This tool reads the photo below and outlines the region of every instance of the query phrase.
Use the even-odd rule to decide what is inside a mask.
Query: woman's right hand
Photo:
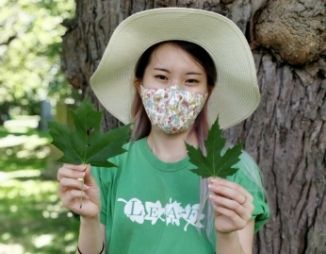
[[[78,214],[86,218],[93,218],[99,215],[100,206],[99,195],[99,190],[95,181],[92,177],[90,171],[90,165],[81,165],[63,164],[63,166],[59,169],[57,174],[57,178],[59,182],[59,195],[64,206],[69,209]],[[84,179],[84,185],[81,180]]]

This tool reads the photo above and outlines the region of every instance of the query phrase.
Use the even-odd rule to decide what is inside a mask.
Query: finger
[[[85,164],[78,164],[80,165],[73,164],[69,164],[65,163],[64,165],[63,163],[63,167],[69,168],[72,169],[79,171],[85,171],[87,169],[87,165]]]
[[[64,167],[60,167],[57,174],[57,178],[60,182],[60,179],[65,178],[76,178],[74,179],[80,178],[84,178],[85,174],[85,172],[79,171],[72,169]]]
[[[91,213],[93,213],[97,214],[97,212],[93,210],[95,209],[97,210],[96,206],[90,203],[88,205],[84,205],[82,206],[81,207],[79,199],[78,201],[76,200],[71,206],[69,209],[78,214],[82,216],[90,216]]]
[[[85,171],[85,175],[84,180],[85,178],[85,183],[90,186],[92,186],[96,185],[96,182],[92,176],[91,172],[91,168],[88,166],[87,170]]]
[[[223,185],[215,184],[209,184],[208,187],[211,193],[225,197],[236,201],[240,204],[244,204],[242,203],[246,202],[246,196],[245,196],[240,192],[239,191]]]
[[[249,208],[239,204],[239,203],[231,199],[230,199],[220,196],[212,194],[209,196],[211,201],[213,202],[216,207],[220,207],[219,206],[227,209],[232,210],[238,214],[242,219],[248,221],[251,217],[251,213],[253,212]]]
[[[215,185],[222,185],[238,191],[245,195],[248,192],[242,186],[231,181],[228,181],[228,180],[216,177],[212,178],[210,178],[209,182],[214,184]]]
[[[83,184],[80,180],[73,178],[67,178],[65,177],[60,179],[60,187],[66,189],[70,188],[82,190],[87,190],[89,188],[88,186]]]
[[[218,185],[222,185],[226,187],[230,188],[242,194],[243,196],[238,199],[237,201],[242,204],[243,204],[247,201],[249,201],[249,203],[252,203],[253,199],[252,195],[244,188],[240,185],[236,183],[220,178],[214,177],[216,178],[212,178],[212,176],[209,180],[209,183],[215,186]]]
[[[220,206],[214,206],[214,209],[216,213],[223,215],[230,219],[237,228],[242,229],[247,225],[248,221],[241,218],[238,214],[231,210]]]
[[[210,183],[217,184],[219,184],[236,190],[240,192],[245,196],[248,196],[248,193],[250,196],[250,193],[244,188],[240,185],[231,181],[228,181],[228,180],[216,177],[214,178],[210,178]]]
[[[239,184],[229,181],[222,179],[220,180],[222,180],[222,184],[229,184],[229,186],[235,186],[233,187],[240,191],[243,195],[247,196],[247,198],[251,203],[254,200],[253,197],[249,191]]]
[[[80,205],[80,199],[78,202],[74,202],[71,207],[70,209],[74,212],[81,215],[82,217],[83,213],[82,214],[83,210],[86,211],[82,208],[84,207]]]
[[[63,197],[63,199],[62,200],[65,206],[70,207],[72,206],[74,202],[76,202],[80,203],[81,196],[83,199],[87,198],[87,197],[86,193],[80,190],[77,190],[73,189],[68,191],[67,191]]]

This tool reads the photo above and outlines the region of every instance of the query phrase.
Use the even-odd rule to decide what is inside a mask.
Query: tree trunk
[[[88,80],[98,64],[111,34],[118,23],[131,14],[149,8],[176,6],[199,8],[218,12],[234,20],[246,36],[252,47],[255,59],[262,99],[257,111],[246,121],[226,131],[226,135],[233,142],[241,138],[246,140],[245,149],[255,158],[263,173],[264,183],[273,216],[270,222],[257,234],[255,244],[255,253],[268,254],[274,253],[295,254],[307,253],[311,254],[326,253],[326,156],[325,152],[326,138],[326,89],[325,72],[326,68],[325,53],[325,8],[323,0],[309,0],[305,1],[289,0],[172,0],[100,0],[77,0],[76,19],[64,22],[68,29],[64,37],[62,58],[63,68],[71,84],[83,91],[84,96],[89,97],[103,111],[89,87]],[[119,123],[106,112],[103,128],[113,128]]]

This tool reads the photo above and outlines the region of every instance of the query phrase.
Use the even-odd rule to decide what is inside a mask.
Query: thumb
[[[89,186],[96,185],[96,183],[91,174],[91,166],[88,164],[84,166],[86,166],[85,173],[85,175],[84,180],[85,184]]]

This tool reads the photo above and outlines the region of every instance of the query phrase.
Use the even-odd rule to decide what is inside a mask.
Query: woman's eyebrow
[[[203,75],[203,73],[197,72],[187,72],[186,75]]]
[[[170,73],[170,71],[166,69],[162,68],[152,68],[155,70],[161,71],[165,72]]]
[[[192,72],[187,72],[186,75],[203,75],[203,73],[191,71]],[[165,72],[170,73],[170,71],[164,68],[159,68],[157,67],[152,69]]]

